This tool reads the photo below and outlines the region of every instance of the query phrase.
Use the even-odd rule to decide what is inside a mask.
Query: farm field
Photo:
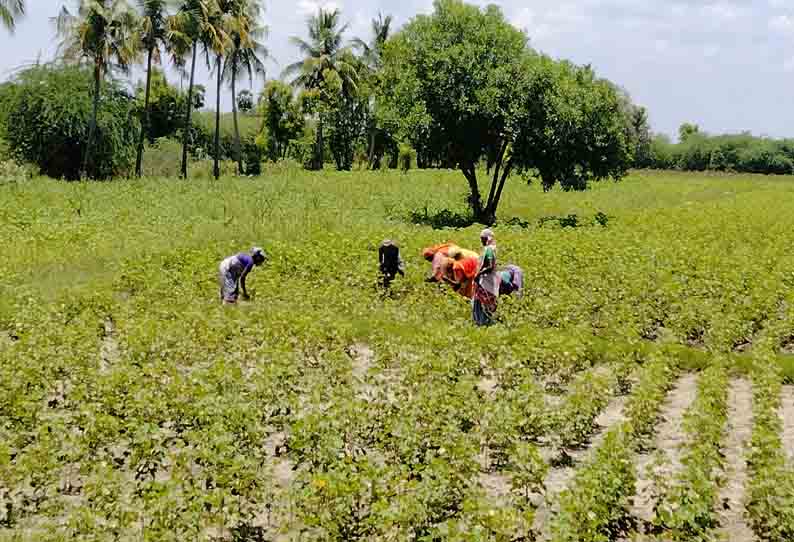
[[[0,178],[0,541],[120,540],[172,541],[594,541],[669,540],[787,541],[794,533],[794,178],[636,172],[619,184],[603,183],[584,193],[544,192],[514,177],[506,189],[496,231],[500,264],[515,263],[525,269],[525,297],[500,299],[498,326],[475,329],[466,300],[439,286],[426,284],[422,247],[449,240],[476,249],[480,226],[440,230],[416,221],[464,213],[466,183],[455,171],[312,173],[280,165],[255,178],[183,181],[164,179],[91,183]],[[248,278],[253,300],[236,307],[219,306],[216,271],[223,256],[263,245],[272,259]],[[407,269],[388,294],[377,288],[377,246],[384,237],[398,240]]]

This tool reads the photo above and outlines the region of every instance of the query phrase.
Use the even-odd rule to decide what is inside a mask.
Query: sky
[[[532,47],[551,56],[593,66],[597,73],[623,87],[635,102],[648,108],[653,131],[675,135],[680,124],[691,121],[710,133],[749,131],[773,137],[794,137],[794,2],[787,0],[469,0],[478,5],[493,3],[500,6],[511,23],[528,33]],[[290,36],[306,36],[306,18],[320,8],[339,8],[348,27],[347,38],[370,36],[370,20],[380,12],[393,15],[398,27],[417,14],[432,12],[431,0],[266,0],[264,22],[270,30],[266,43],[272,57],[268,64],[268,76],[278,78],[285,67],[300,58],[296,49],[289,41]],[[12,35],[0,28],[0,79],[11,77],[15,69],[29,63],[53,58],[57,45],[50,19],[62,6],[73,7],[72,0],[28,0],[28,13]],[[207,86],[207,104],[214,104],[214,92],[209,71],[203,67],[196,78]],[[230,101],[224,92],[222,109],[229,110]],[[137,68],[130,77],[137,81],[144,74]],[[253,83],[255,94],[262,88],[261,80]]]

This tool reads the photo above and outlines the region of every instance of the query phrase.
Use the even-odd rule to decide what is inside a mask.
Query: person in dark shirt
[[[262,265],[266,259],[266,255],[263,249],[255,247],[248,253],[241,253],[228,257],[221,262],[219,268],[220,293],[221,301],[227,304],[235,304],[238,298],[240,289],[242,289],[243,299],[250,299],[246,289],[246,277],[254,267]]]
[[[393,280],[395,279],[397,274],[404,276],[404,264],[400,256],[399,247],[392,241],[387,239],[382,242],[379,248],[379,267],[382,279],[383,286],[388,288]]]

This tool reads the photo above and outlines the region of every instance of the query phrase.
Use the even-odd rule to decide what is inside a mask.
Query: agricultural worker
[[[451,268],[452,262],[449,257],[449,249],[455,245],[451,243],[445,243],[423,249],[423,257],[428,261],[432,263],[431,273],[426,279],[427,282],[443,282],[449,275]]]
[[[220,292],[221,301],[226,304],[236,304],[240,289],[245,300],[250,298],[246,289],[246,277],[254,267],[262,265],[266,260],[266,255],[263,249],[258,247],[253,247],[249,253],[241,253],[228,257],[221,262],[219,268]]]
[[[387,239],[382,242],[379,248],[379,267],[382,278],[382,282],[384,287],[388,288],[398,273],[404,277],[404,263],[400,256],[399,247],[392,241]]]
[[[450,248],[448,253],[450,258],[453,260],[451,276],[451,280],[448,281],[456,292],[469,299],[473,298],[474,290],[474,279],[477,275],[479,264],[479,255],[475,252],[455,246]]]
[[[499,295],[511,295],[512,293],[516,293],[517,297],[521,297],[523,286],[523,272],[521,268],[515,265],[508,265],[499,272],[501,280],[500,285]]]
[[[479,261],[479,267],[474,283],[474,294],[472,302],[472,312],[474,323],[478,326],[488,326],[493,324],[493,319],[497,306],[497,300],[499,293],[501,278],[496,268],[496,257],[497,251],[494,233],[489,229],[484,229],[480,235],[483,251]]]

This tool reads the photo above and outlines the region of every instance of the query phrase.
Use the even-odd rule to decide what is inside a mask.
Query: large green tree
[[[545,188],[559,182],[565,189],[583,189],[590,180],[623,176],[630,158],[625,139],[625,125],[613,85],[594,77],[591,70],[553,61],[529,49],[527,36],[509,23],[499,8],[492,5],[483,9],[455,0],[435,0],[433,14],[417,16],[386,44],[378,115],[386,126],[390,126],[415,147],[425,163],[431,161],[460,169],[468,183],[470,208],[476,220],[488,224],[493,223],[506,181],[513,172],[540,173]],[[478,164],[484,160],[490,165],[491,180],[485,201],[478,184]]]
[[[255,74],[264,75],[265,71],[264,60],[269,54],[262,41],[266,34],[266,28],[259,23],[262,11],[262,6],[258,0],[238,0],[229,6],[229,32],[231,45],[225,60],[224,75],[229,82],[232,94],[233,118],[235,137],[235,156],[238,166],[238,174],[243,174],[243,169],[239,125],[238,120],[238,104],[236,90],[236,83],[243,76],[247,76],[251,84]]]
[[[298,103],[294,96],[292,87],[280,81],[269,81],[265,86],[259,105],[259,109],[263,119],[263,131],[265,152],[268,159],[276,161],[286,157],[290,142],[300,137],[304,128],[304,120]]]
[[[136,32],[139,26],[136,13],[125,0],[79,0],[74,15],[64,6],[55,21],[58,34],[61,39],[60,52],[65,60],[80,63],[86,61],[92,65],[94,78],[93,108],[90,125],[88,141],[82,163],[82,176],[85,176],[90,158],[96,130],[102,80],[112,67],[126,74],[137,59],[139,48]]]
[[[10,32],[14,31],[17,19],[25,14],[25,4],[24,0],[0,0],[0,23],[7,28]]]
[[[317,94],[317,128],[315,152],[314,169],[322,169],[324,161],[324,152],[323,127],[330,103],[338,98],[338,93],[345,88],[353,90],[357,89],[358,75],[347,49],[343,45],[347,25],[341,25],[341,15],[338,10],[328,11],[320,9],[317,14],[309,17],[307,21],[309,40],[298,37],[291,38],[292,43],[299,49],[304,59],[287,67],[285,73],[292,77],[292,86]]]
[[[141,16],[141,45],[146,54],[147,62],[146,83],[145,87],[143,129],[138,144],[135,173],[139,178],[142,173],[142,162],[144,147],[144,138],[150,131],[151,118],[150,105],[150,98],[153,62],[159,62],[162,48],[168,48],[167,11],[168,0],[137,0]]]

